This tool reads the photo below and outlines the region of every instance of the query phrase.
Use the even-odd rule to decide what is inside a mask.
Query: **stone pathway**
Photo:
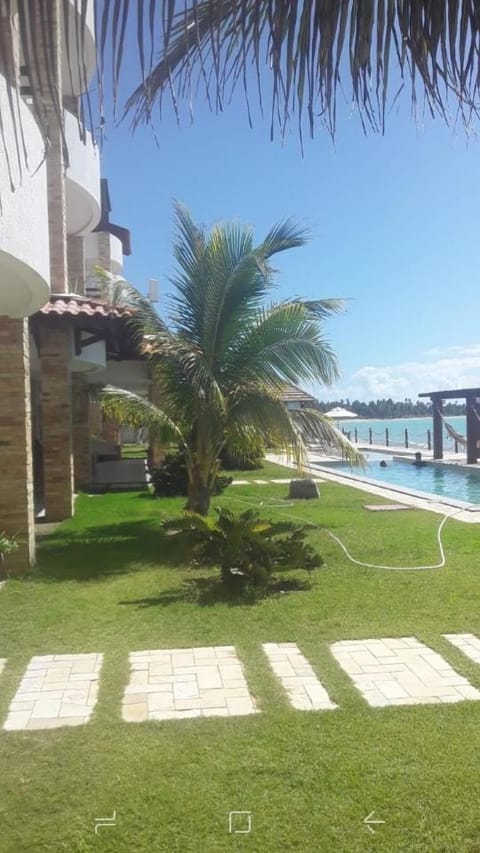
[[[151,720],[181,719],[186,717],[229,716],[255,714],[255,704],[249,693],[242,666],[233,646],[199,647],[198,648],[139,651],[130,653],[131,671],[130,682],[125,691],[122,707],[122,713],[124,721],[135,722]]]
[[[103,658],[102,654],[40,655],[32,658],[9,709],[9,713],[3,727],[6,730],[27,730],[53,728],[85,724],[88,720],[97,701],[98,680]]]
[[[350,677],[367,702],[374,707],[383,707],[391,705],[406,705],[459,702],[467,699],[480,700],[480,692],[461,676],[437,653],[413,637],[336,642],[331,647],[332,652],[338,662]]]
[[[443,637],[459,649],[469,658],[476,663],[480,663],[480,639],[470,632],[465,634],[443,634]]]
[[[194,717],[250,715],[257,712],[255,701],[249,692],[242,664],[233,646],[146,650],[130,652],[131,675],[122,700],[122,717],[127,722],[179,719]],[[332,654],[371,707],[459,702],[465,700],[480,700],[480,692],[465,678],[457,673],[442,656],[413,637],[338,641],[331,646]],[[37,656],[31,659],[12,702],[3,728],[7,731],[45,729],[88,723],[96,703],[99,677],[104,655],[92,653]],[[272,669],[287,694],[290,704],[297,710],[319,711],[337,708],[308,661],[294,642],[281,643],[264,643],[263,648]],[[442,635],[476,663],[480,664],[480,639],[472,633]],[[7,661],[0,658],[0,674]]]
[[[291,705],[297,710],[322,710],[333,709],[337,707],[330,699],[325,689],[319,681],[307,659],[303,656],[295,643],[264,643],[263,648],[273,671],[286,691]]]

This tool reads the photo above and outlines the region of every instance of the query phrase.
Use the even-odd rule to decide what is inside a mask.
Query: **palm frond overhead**
[[[412,106],[454,121],[458,111],[468,127],[473,113],[478,114],[480,79],[480,12],[476,0],[449,2],[425,0],[297,0],[191,0],[181,5],[170,2],[159,3],[157,29],[145,28],[145,39],[161,53],[127,101],[126,108],[135,126],[152,120],[154,109],[168,93],[178,113],[180,101],[190,102],[202,88],[212,109],[222,111],[228,104],[234,89],[241,86],[251,118],[250,101],[253,96],[266,106],[272,137],[277,124],[283,134],[291,117],[296,113],[300,134],[305,120],[311,136],[319,122],[335,133],[338,94],[341,90],[358,111],[364,126],[383,131],[388,107],[405,83],[409,84]],[[267,109],[265,91],[270,101]]]
[[[0,104],[0,156],[4,156],[13,188],[18,174],[14,160],[27,163],[28,155],[22,133],[19,99],[23,96],[26,76],[28,93],[46,144],[50,136],[52,114],[63,129],[63,107],[59,94],[55,32],[68,8],[76,9],[73,37],[67,27],[62,38],[69,79],[78,78],[85,93],[79,104],[79,134],[85,139],[85,130],[104,127],[104,99],[118,103],[122,68],[137,68],[138,84],[125,105],[134,126],[154,120],[154,110],[169,96],[178,116],[182,106],[206,99],[212,110],[223,111],[237,88],[241,89],[252,122],[251,100],[256,99],[270,119],[270,132],[283,134],[294,116],[301,136],[305,127],[312,136],[318,124],[335,133],[339,95],[356,108],[363,126],[384,132],[388,110],[404,86],[409,89],[413,112],[426,111],[453,124],[461,120],[468,131],[480,109],[480,12],[477,0],[299,0],[148,0],[39,0],[0,0],[0,45],[1,71],[9,84]],[[97,80],[88,82],[83,53],[88,3],[94,2],[97,51]],[[13,122],[13,150],[8,150],[4,129]],[[19,43],[23,67],[23,83],[12,46]],[[89,86],[99,94],[93,101],[89,94]]]

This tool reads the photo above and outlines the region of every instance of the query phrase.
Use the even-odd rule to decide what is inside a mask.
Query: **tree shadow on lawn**
[[[139,608],[158,607],[167,607],[171,605],[181,603],[207,607],[218,605],[239,606],[251,606],[268,598],[278,598],[291,592],[303,592],[310,591],[312,587],[311,581],[298,578],[282,579],[276,579],[264,590],[249,590],[241,592],[234,592],[228,589],[218,577],[202,577],[184,581],[179,587],[167,590],[157,596],[153,596],[145,598],[120,601],[118,605],[135,606]]]
[[[176,567],[187,567],[191,557],[186,542],[166,535],[158,522],[137,520],[105,525],[92,526],[80,531],[69,529],[59,530],[41,540],[39,544],[39,559],[33,575],[38,580],[53,581],[76,580],[80,581],[99,580],[107,576],[113,576],[141,570],[147,566]]]

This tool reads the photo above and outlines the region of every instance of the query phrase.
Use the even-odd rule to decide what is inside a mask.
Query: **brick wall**
[[[65,149],[60,116],[63,109],[62,54],[62,0],[49,0],[49,14],[50,36],[45,44],[44,38],[46,21],[44,4],[37,2],[31,4],[32,35],[37,41],[37,61],[32,63],[29,70],[32,88],[36,91],[43,110],[43,118],[48,128],[48,144],[46,149],[47,182],[49,217],[50,285],[51,293],[62,293],[68,291],[68,275],[65,172],[66,168]],[[56,104],[49,90],[48,84],[52,74],[55,80]],[[50,57],[50,70],[46,68],[45,53]]]
[[[73,515],[73,454],[71,388],[71,374],[69,362],[71,350],[71,329],[64,327],[44,327],[40,331],[41,393],[43,454],[44,464],[44,495],[47,521],[58,521]]]
[[[16,320],[0,317],[0,532],[4,531],[8,534],[18,534],[21,541],[20,549],[8,557],[5,566],[8,571],[20,572],[35,562],[31,419],[29,334],[27,320]]]
[[[86,275],[85,264],[84,238],[80,236],[68,236],[67,241],[68,275],[68,291],[83,295],[85,292],[85,279]]]
[[[102,438],[106,441],[111,442],[115,444],[119,444],[120,434],[120,428],[118,422],[108,417],[103,417],[102,434]]]
[[[110,236],[109,232],[102,231],[98,233],[99,265],[107,271],[111,272],[111,257]]]
[[[80,375],[73,376],[72,395],[73,441],[74,467],[74,481],[76,490],[84,489],[89,487],[91,480],[90,445],[89,418],[89,388],[86,378]]]

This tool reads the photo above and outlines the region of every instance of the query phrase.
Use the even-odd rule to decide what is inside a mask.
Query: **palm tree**
[[[254,95],[271,118],[271,134],[277,124],[283,134],[290,118],[296,114],[301,135],[304,113],[310,135],[318,122],[335,133],[338,90],[358,110],[363,126],[384,131],[387,107],[408,82],[414,114],[419,107],[452,123],[460,118],[468,129],[473,115],[478,116],[480,85],[480,16],[476,0],[364,0],[185,0],[184,4],[169,0],[75,0],[75,30],[63,45],[68,72],[87,84],[80,47],[84,42],[88,2],[95,2],[98,63],[97,89],[93,103],[87,94],[82,103],[80,129],[90,114],[92,126],[103,125],[103,93],[117,102],[128,47],[128,67],[138,60],[138,85],[127,101],[127,111],[135,125],[152,119],[154,109],[168,93],[177,112],[182,101],[188,105],[203,91],[212,110],[223,111],[236,87],[242,87],[251,121],[250,98]],[[15,92],[0,104],[0,129],[4,127],[8,112],[18,131],[14,139],[15,151],[5,151],[8,160],[24,155],[17,103],[27,84],[33,96],[36,115],[48,143],[52,110],[63,122],[57,75],[56,43],[63,7],[68,8],[68,0],[0,0],[0,68]],[[14,58],[22,54],[22,81]],[[20,32],[20,49],[10,49],[15,40]],[[7,144],[0,131],[0,146]]]
[[[270,261],[275,254],[303,245],[308,237],[304,229],[288,220],[273,227],[262,242],[254,246],[252,230],[235,223],[215,226],[210,233],[195,224],[187,210],[179,204],[175,205],[176,235],[174,250],[177,267],[170,300],[171,316],[169,325],[161,319],[146,298],[124,282],[122,293],[116,285],[116,298],[131,306],[135,330],[151,361],[157,404],[114,386],[105,388],[101,398],[104,411],[118,421],[155,430],[165,439],[174,440],[185,455],[189,481],[187,509],[206,515],[219,466],[219,456],[227,441],[234,441],[236,447],[250,444],[252,435],[263,439],[272,447],[292,452],[300,465],[305,456],[305,437],[337,445],[353,462],[359,458],[352,446],[316,410],[287,411],[280,399],[286,384],[312,380],[329,384],[338,377],[337,360],[323,333],[324,320],[344,307],[341,299],[267,301],[275,276]]]

